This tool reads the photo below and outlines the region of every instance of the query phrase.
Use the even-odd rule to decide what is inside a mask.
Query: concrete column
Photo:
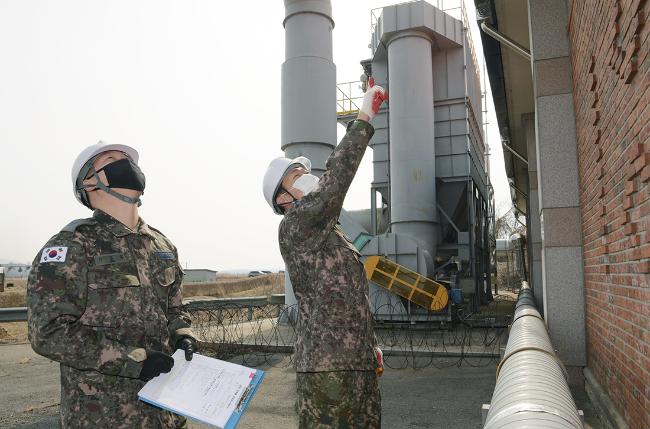
[[[285,61],[282,66],[281,115],[281,147],[287,157],[305,156],[311,160],[314,173],[320,176],[324,172],[325,162],[336,145],[336,69],[332,59],[332,31],[334,27],[330,0],[285,0],[285,18],[283,23],[285,30]]]
[[[583,260],[579,198],[579,184],[575,119],[573,105],[571,67],[567,34],[567,12],[565,0],[528,0],[529,21],[536,116],[535,123],[539,210],[541,225],[541,247],[544,314],[554,347],[558,349],[559,356],[568,367],[582,367],[586,365],[585,313]]]
[[[537,307],[542,313],[543,307],[542,259],[541,255],[542,246],[540,218],[536,150],[535,121],[535,113],[529,113],[522,116],[527,145],[528,171],[528,203],[527,210],[528,216],[527,227],[528,249],[529,273],[529,281],[535,295]]]
[[[432,46],[430,37],[422,32],[409,30],[397,33],[388,42],[388,72],[390,88],[390,125],[389,129],[390,141],[390,163],[391,229],[393,233],[409,235],[422,243],[422,247],[434,257],[436,253],[438,221],[436,203],[436,182],[435,161],[432,56]]]

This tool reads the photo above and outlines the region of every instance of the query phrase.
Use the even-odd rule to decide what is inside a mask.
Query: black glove
[[[176,350],[181,349],[185,350],[185,357],[186,361],[192,361],[193,353],[197,351],[197,347],[196,343],[194,339],[186,336],[179,339],[176,344]]]
[[[138,378],[145,381],[148,381],[162,373],[166,373],[170,372],[174,364],[174,361],[172,357],[164,353],[157,351],[147,349],[146,352],[147,357],[143,363],[143,366],[140,374]]]

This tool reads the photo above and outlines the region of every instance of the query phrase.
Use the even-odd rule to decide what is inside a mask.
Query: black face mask
[[[137,164],[127,158],[125,158],[108,164],[95,172],[97,173],[104,171],[107,179],[109,188],[118,188],[134,190],[143,192],[145,188],[145,176]]]

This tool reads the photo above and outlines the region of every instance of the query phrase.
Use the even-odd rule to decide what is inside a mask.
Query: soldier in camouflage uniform
[[[345,196],[357,170],[374,130],[369,121],[378,110],[386,95],[382,88],[375,86],[367,90],[358,119],[348,124],[347,132],[326,163],[326,170],[320,179],[309,174],[310,164],[305,158],[290,159],[278,158],[271,163],[265,177],[265,195],[275,212],[285,214],[279,228],[280,249],[288,271],[298,303],[298,315],[295,359],[297,374],[297,409],[300,428],[379,428],[381,424],[381,400],[375,371],[382,364],[373,329],[373,321],[367,294],[368,283],[359,252],[347,238],[338,224],[338,220]]]
[[[127,146],[100,143],[81,152],[73,170],[74,191],[78,199],[94,211],[92,218],[73,221],[47,242],[34,261],[28,283],[28,312],[29,338],[35,352],[61,363],[61,395],[60,416],[62,428],[177,428],[185,426],[185,419],[138,400],[138,392],[148,380],[172,368],[173,360],[170,356],[174,349],[185,349],[185,359],[191,359],[196,344],[188,315],[182,311],[182,274],[176,248],[162,233],[146,224],[138,215],[139,196],[144,189],[144,176],[137,166],[137,151]]]

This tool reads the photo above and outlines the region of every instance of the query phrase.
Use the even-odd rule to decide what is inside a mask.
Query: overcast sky
[[[101,139],[137,147],[148,183],[140,213],[148,223],[164,232],[178,247],[182,264],[194,268],[230,269],[245,268],[279,268],[283,265],[277,243],[277,226],[281,218],[273,214],[261,194],[261,179],[270,159],[280,155],[280,72],[284,60],[283,1],[260,0],[247,2],[204,0],[0,0],[0,258],[30,263],[45,242],[72,219],[89,216],[91,212],[74,199],[70,177],[71,164],[81,149]],[[369,57],[370,9],[395,3],[390,1],[333,0],[334,54],[338,82],[358,80],[361,70],[358,61]],[[488,140],[492,149],[491,163],[498,207],[508,208],[509,196],[491,99]],[[372,153],[369,148],[345,202],[346,209],[368,208]],[[472,2],[467,1],[480,63],[482,58]],[[446,0],[446,9],[456,0]]]

